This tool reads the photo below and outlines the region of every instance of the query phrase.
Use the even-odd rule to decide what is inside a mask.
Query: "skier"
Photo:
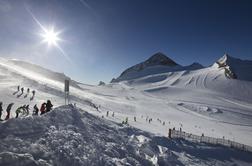
[[[24,88],[22,86],[21,91],[22,95],[23,94]]]
[[[3,109],[2,106],[2,102],[0,102],[0,121],[1,119]]]
[[[35,95],[35,90],[33,90],[32,92],[33,98]]]
[[[33,111],[33,115],[38,115],[39,110],[36,104],[35,104],[33,108],[34,110]]]
[[[23,106],[20,106],[16,111],[16,117],[14,118],[18,118],[19,114],[20,113],[21,113],[22,108],[23,110]]]
[[[27,114],[26,107],[26,105],[24,105],[20,108],[24,111],[22,111],[22,115],[23,115]]]
[[[109,112],[108,110],[106,115],[108,118]]]
[[[125,124],[128,124],[128,117],[126,117],[125,122]]]
[[[19,91],[20,90],[20,86],[18,84],[17,91]]]
[[[28,117],[29,113],[29,109],[30,111],[29,105],[26,105],[25,110],[26,110],[26,114]]]
[[[46,107],[46,112],[52,111],[51,110],[53,106],[50,100],[47,100]]]
[[[44,114],[46,110],[46,103],[43,103],[41,106],[40,110],[41,114],[40,115]]]
[[[7,107],[6,111],[7,113],[5,120],[8,120],[10,116],[10,112],[12,107],[14,104],[15,103],[10,103]]]
[[[28,87],[27,92],[28,95],[30,91],[30,90]]]
[[[134,121],[136,122],[136,117],[134,117]]]

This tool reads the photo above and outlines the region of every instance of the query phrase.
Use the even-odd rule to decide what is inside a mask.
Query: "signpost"
[[[65,94],[65,105],[68,103],[69,104],[69,90],[70,80],[65,80],[65,86],[64,90]],[[67,102],[67,101],[68,101],[68,102]]]

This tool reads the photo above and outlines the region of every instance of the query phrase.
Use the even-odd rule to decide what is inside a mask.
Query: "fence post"
[[[171,138],[171,129],[169,129],[169,132],[168,137]]]

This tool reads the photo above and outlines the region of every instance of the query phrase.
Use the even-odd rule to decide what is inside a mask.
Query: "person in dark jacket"
[[[26,105],[23,105],[21,108],[22,112],[22,116],[23,115],[27,114],[26,107]]]
[[[10,112],[12,107],[14,104],[15,103],[10,103],[7,107],[6,111],[7,113],[5,120],[8,120],[10,116]]]
[[[53,106],[50,100],[47,100],[46,107],[46,112],[52,111],[51,110]]]
[[[23,94],[24,88],[22,86],[21,91],[22,95]]]
[[[39,110],[36,104],[35,104],[33,108],[34,108],[33,113],[33,115],[38,115]]]
[[[25,109],[26,111],[26,116],[30,115],[29,114],[29,109],[30,111],[29,105],[26,105]]]
[[[41,106],[40,110],[41,114],[40,115],[44,114],[46,110],[46,103],[43,103]]]
[[[35,96],[35,90],[32,90],[32,96]]]
[[[18,108],[17,107],[16,113],[16,117],[14,118],[18,118],[19,114],[22,112],[23,106],[22,106]]]
[[[2,102],[0,102],[0,121],[1,119],[3,109],[2,106]]]

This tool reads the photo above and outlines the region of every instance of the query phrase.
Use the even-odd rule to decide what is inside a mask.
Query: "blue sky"
[[[252,2],[248,0],[177,0],[170,1],[168,0],[7,0],[0,0],[0,57],[15,58],[31,62],[59,72],[63,72],[74,79],[85,83],[96,84],[101,80],[108,82],[114,77],[116,77],[125,69],[146,59],[153,54],[160,51],[164,53],[178,63],[183,65],[187,65],[196,61],[206,66],[211,64],[226,52],[235,57],[243,59],[252,59],[252,20]],[[41,43],[42,39],[40,35],[41,29],[28,11],[29,11],[46,27],[54,26],[54,28],[63,32],[58,36],[63,40],[58,43],[68,57],[70,57],[70,62],[55,46],[48,47],[46,43]]]

